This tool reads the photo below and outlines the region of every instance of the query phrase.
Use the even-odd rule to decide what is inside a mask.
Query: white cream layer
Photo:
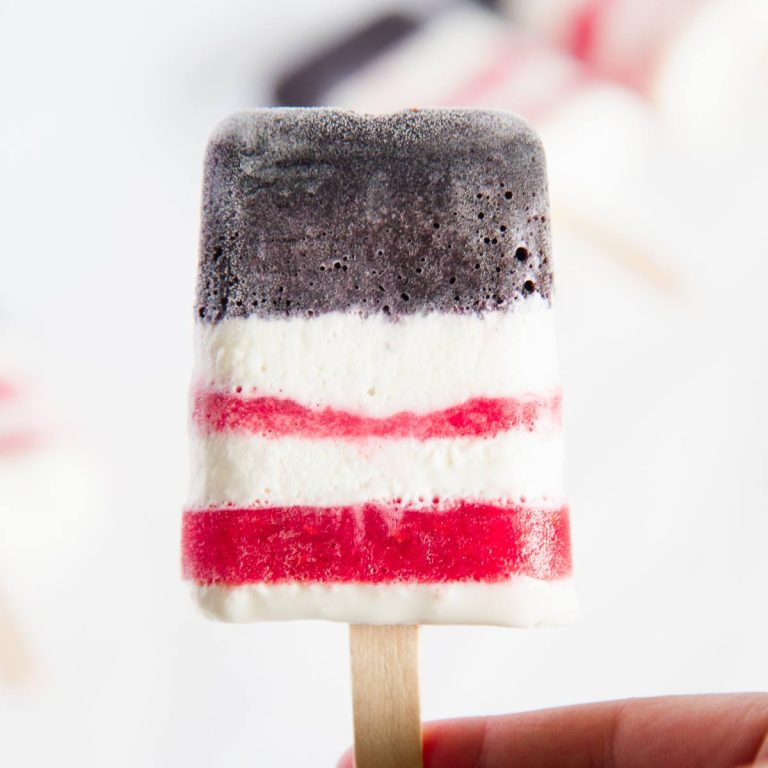
[[[328,506],[401,499],[404,504],[431,505],[433,497],[523,501],[530,505],[546,507],[562,505],[562,439],[559,429],[538,432],[512,431],[487,439],[470,438],[415,440],[316,440],[290,437],[273,439],[235,434],[192,435],[191,508],[232,504],[243,507],[261,503],[271,506],[306,505]]]
[[[213,586],[197,586],[193,588],[197,602],[209,617],[231,622],[248,622],[264,620],[319,619],[365,624],[480,624],[510,626],[523,628],[566,623],[574,619],[579,611],[572,580],[541,581],[523,576],[514,576],[510,580],[498,583],[452,582],[441,584],[398,584],[376,585],[355,583],[343,584],[251,584],[235,587]]]
[[[260,395],[288,397],[308,406],[328,406],[370,416],[385,416],[405,410],[423,412],[457,405],[473,397],[505,397],[550,394],[559,387],[552,309],[536,295],[517,305],[514,312],[490,312],[483,315],[463,315],[440,313],[404,316],[394,320],[376,314],[365,318],[353,313],[331,313],[313,317],[227,319],[213,325],[196,324],[195,379],[199,385],[225,391],[240,386],[248,393],[253,386]]]

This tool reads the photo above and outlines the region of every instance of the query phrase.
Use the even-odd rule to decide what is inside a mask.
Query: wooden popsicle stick
[[[384,626],[350,625],[350,638],[353,702],[355,768],[422,768],[422,745],[418,677],[418,626]]]

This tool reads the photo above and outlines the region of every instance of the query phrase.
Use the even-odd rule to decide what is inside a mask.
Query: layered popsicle
[[[183,567],[202,607],[212,616],[231,621],[320,618],[367,624],[482,623],[523,626],[563,621],[574,613],[568,513],[562,486],[561,401],[554,341],[548,200],[543,150],[526,123],[507,113],[454,110],[416,110],[378,117],[325,109],[281,109],[243,112],[225,121],[212,136],[206,157],[192,404],[192,464],[190,497],[183,519]]]

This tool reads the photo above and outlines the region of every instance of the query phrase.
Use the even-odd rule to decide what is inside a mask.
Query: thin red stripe
[[[561,411],[561,397],[557,395],[547,398],[474,398],[454,407],[422,414],[403,412],[380,418],[365,416],[331,408],[312,409],[291,399],[274,397],[246,397],[236,394],[206,391],[196,393],[193,408],[193,419],[203,433],[228,432],[269,435],[275,437],[295,435],[310,438],[356,438],[375,437],[419,439],[461,437],[489,437],[513,429],[532,431],[539,420],[548,417],[559,422]]]
[[[544,579],[562,578],[571,572],[570,539],[567,507],[549,511],[460,500],[452,505],[426,509],[403,509],[394,503],[321,508],[316,507],[230,508],[185,512],[183,524],[183,570],[186,578],[201,584],[237,585],[256,582],[352,582],[377,583],[400,582],[498,581],[515,574]]]

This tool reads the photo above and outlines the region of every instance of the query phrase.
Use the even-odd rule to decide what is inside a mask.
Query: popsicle
[[[226,120],[212,136],[206,157],[195,329],[195,367],[192,390],[191,489],[183,520],[183,569],[202,608],[213,617],[230,621],[322,618],[360,624],[478,623],[518,626],[559,623],[574,614],[568,508],[563,491],[561,402],[553,326],[549,215],[544,157],[540,142],[525,122],[509,113],[466,110],[417,110],[374,116],[329,109],[277,109],[242,112]]]

